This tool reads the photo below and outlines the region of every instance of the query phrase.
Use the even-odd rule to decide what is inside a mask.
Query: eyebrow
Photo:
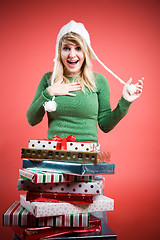
[[[68,44],[64,43],[62,43],[62,46],[68,46]]]
[[[62,43],[62,47],[67,46],[71,46],[69,45],[76,46],[81,46],[79,44],[73,43],[74,44],[68,43],[69,44],[65,43]]]

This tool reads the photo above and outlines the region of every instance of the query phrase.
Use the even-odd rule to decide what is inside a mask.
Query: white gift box
[[[53,216],[57,215],[70,214],[80,213],[93,212],[106,211],[110,211],[114,210],[114,200],[103,195],[99,195],[95,196],[94,202],[90,204],[78,203],[73,204],[65,202],[54,203],[42,202],[34,202],[26,201],[26,195],[20,195],[20,204],[30,212],[36,217]]]
[[[56,150],[57,144],[58,142],[57,141],[47,140],[29,140],[28,147],[28,148],[37,149],[53,150]]]
[[[104,178],[100,179],[102,180],[97,180],[94,182],[77,182],[59,183],[41,183],[33,184],[32,182],[27,180],[21,179],[18,180],[18,190],[30,191],[35,192],[51,192],[68,193],[72,193],[91,194],[96,195],[101,194],[103,189],[104,189]]]
[[[59,145],[58,141],[48,140],[29,140],[28,148],[34,149],[55,150],[59,150],[61,149]],[[95,151],[97,146],[97,143],[87,142],[82,142],[78,141],[70,142],[70,141],[66,143],[67,145],[67,150],[72,151],[77,151],[88,152]]]
[[[87,142],[89,143],[81,142],[67,142],[67,150],[74,151],[78,151],[91,152],[96,150],[96,148],[97,144],[95,143],[91,143]]]

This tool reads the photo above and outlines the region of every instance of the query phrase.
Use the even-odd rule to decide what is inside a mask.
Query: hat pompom
[[[57,103],[54,101],[55,97],[55,95],[52,99],[52,101],[45,102],[43,105],[44,106],[45,112],[52,112],[56,111]]]
[[[132,95],[135,93],[136,93],[137,89],[136,91],[136,85],[134,84],[130,84],[132,85],[129,85],[127,89],[131,96]]]

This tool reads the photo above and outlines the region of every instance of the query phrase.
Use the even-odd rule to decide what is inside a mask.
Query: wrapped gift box
[[[73,204],[65,202],[54,203],[50,203],[46,202],[45,203],[41,202],[34,202],[26,201],[26,195],[20,195],[20,204],[30,212],[36,217],[52,216],[68,214],[83,213],[91,212],[108,211],[112,211],[114,208],[114,200],[103,195],[100,195],[94,196],[95,198],[92,204],[77,203]]]
[[[60,150],[50,150],[23,148],[21,150],[21,158],[25,158],[36,161],[41,161],[48,160],[62,162],[81,163],[92,163],[96,164],[102,162],[109,162],[110,160],[110,153],[108,152],[88,152],[78,151]]]
[[[90,181],[90,182],[94,180],[95,178],[95,176],[94,175],[86,176],[79,176],[66,174],[60,173],[56,173],[44,171],[40,171],[33,169],[19,169],[19,173],[21,178],[29,180],[34,183],[36,184],[39,183],[50,183],[67,182],[71,182],[86,181]]]
[[[77,214],[70,214],[66,215],[54,216],[45,217],[37,218],[20,205],[20,201],[15,201],[3,215],[3,225],[6,226],[11,226],[9,225],[15,226],[19,226],[36,227],[40,227],[44,226],[44,227],[48,226],[57,227],[88,227],[89,225],[89,218],[90,214],[89,213]]]
[[[104,183],[105,179],[103,178],[99,180],[95,180],[95,182],[79,182],[61,183],[52,183],[44,184],[40,183],[38,184],[34,184],[31,182],[27,180],[21,179],[18,180],[18,190],[30,191],[35,192],[48,192],[52,193],[56,192],[63,193],[72,193],[91,194],[96,195],[101,194],[101,193],[104,188]]]
[[[43,170],[53,172],[62,172],[66,174],[70,174],[83,175],[105,174],[114,174],[115,164],[107,163],[101,163],[97,164],[89,163],[84,164],[82,163],[72,163],[64,162],[48,161],[46,160],[41,162],[37,161],[32,161],[28,159],[23,159],[23,164],[22,168],[34,168],[38,170]]]
[[[20,239],[30,240],[45,239],[51,238],[51,239],[56,237],[71,233],[87,234],[88,233],[96,232],[96,234],[101,231],[101,219],[96,218],[91,216],[91,220],[89,222],[89,227],[85,227],[67,228],[55,228],[49,227],[31,228],[27,228],[15,226],[11,226],[12,230],[20,237]]]
[[[89,142],[71,141],[66,140],[65,142],[65,139],[60,139],[56,141],[47,139],[46,140],[40,139],[36,140],[30,140],[28,146],[28,148],[37,149],[54,150],[61,150],[62,148],[67,150],[74,151],[79,151],[88,152],[95,151],[97,146],[97,143]],[[63,142],[64,142],[65,146],[62,146]]]
[[[85,163],[90,162],[97,164],[99,161],[98,156],[98,152],[84,152],[64,150],[44,150],[38,149],[22,148],[21,151],[21,158],[34,159],[32,160],[42,161],[46,159],[49,160],[63,162],[76,162],[74,163],[81,162]]]
[[[93,203],[93,196],[92,194],[88,194],[72,193],[58,193],[60,192],[50,193],[29,192],[31,191],[27,192],[26,200],[28,201],[35,202],[61,202],[76,203]]]

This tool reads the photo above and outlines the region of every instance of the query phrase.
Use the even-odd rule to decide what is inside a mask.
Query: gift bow
[[[54,141],[58,141],[59,142],[61,146],[60,145],[60,150],[67,150],[67,142],[71,142],[75,141],[76,137],[72,135],[67,136],[69,137],[61,138],[57,135],[55,135],[52,140]]]

